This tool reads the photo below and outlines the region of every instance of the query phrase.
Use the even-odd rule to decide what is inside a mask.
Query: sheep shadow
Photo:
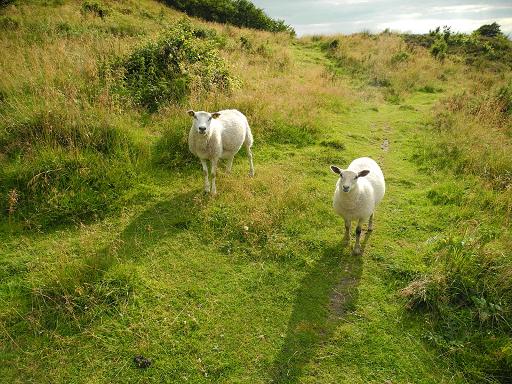
[[[329,340],[338,324],[343,320],[346,314],[354,310],[357,301],[358,289],[363,266],[362,256],[354,256],[338,244],[325,249],[322,256],[315,264],[312,269],[302,280],[288,324],[287,333],[281,349],[272,364],[270,383],[295,383],[299,382],[304,366],[313,358],[318,347]],[[368,239],[365,235],[365,245]]]
[[[156,246],[162,241],[183,231],[187,230],[194,221],[199,212],[192,202],[195,192],[189,192],[174,196],[172,199],[156,203],[137,216],[122,232],[119,236],[107,246],[92,254],[85,257],[79,266],[70,267],[44,285],[30,289],[28,302],[32,305],[26,309],[31,318],[37,318],[37,323],[44,328],[57,331],[62,330],[66,333],[73,333],[92,321],[89,314],[93,309],[95,302],[88,298],[84,299],[84,294],[78,293],[82,291],[95,295],[94,287],[97,283],[101,284],[105,275],[114,265],[144,257],[146,251]]]

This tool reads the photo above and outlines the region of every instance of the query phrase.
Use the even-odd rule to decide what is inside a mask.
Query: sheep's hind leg
[[[353,250],[353,254],[356,255],[360,255],[361,253],[360,239],[362,230],[361,226],[362,224],[362,220],[359,220],[357,224],[356,231],[356,238],[355,245]]]
[[[351,221],[349,220],[345,220],[345,233],[344,237],[342,241],[342,246],[344,247],[348,245],[350,240]]]
[[[372,213],[369,219],[368,226],[368,231],[373,231],[373,224],[374,214]]]
[[[250,145],[248,144],[246,144],[247,153],[249,161],[250,168],[249,175],[249,176],[253,177],[254,176],[254,172],[253,157]]]
[[[212,159],[211,162],[211,170],[212,180],[211,191],[212,195],[215,195],[217,193],[216,188],[216,176],[218,159]]]
[[[232,167],[234,156],[232,156],[227,159],[226,167],[226,171],[227,173],[231,173]]]
[[[201,163],[203,168],[204,180],[204,189],[205,193],[209,193],[210,191],[210,186],[208,174],[208,168],[207,161],[202,159],[201,158]]]

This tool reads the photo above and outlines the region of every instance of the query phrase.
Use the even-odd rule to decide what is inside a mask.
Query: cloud
[[[424,0],[420,3],[403,0],[286,0],[279,1],[269,0],[253,0],[256,5],[263,8],[270,16],[282,19],[293,26],[299,35],[314,34],[352,33],[367,30],[378,32],[388,28],[398,31],[408,31],[416,33],[425,33],[438,26],[450,25],[454,31],[469,32],[484,24],[498,22],[505,33],[512,33],[512,2],[508,0]]]

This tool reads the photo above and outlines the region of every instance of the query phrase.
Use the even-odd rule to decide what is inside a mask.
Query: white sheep
[[[233,159],[243,144],[245,144],[249,160],[250,170],[249,175],[254,177],[254,169],[251,149],[253,142],[253,138],[246,116],[237,110],[232,109],[211,113],[203,111],[194,112],[192,109],[187,112],[193,119],[192,126],[189,133],[188,143],[190,151],[199,158],[202,164],[205,180],[205,184],[204,188],[206,193],[210,192],[210,186],[208,172],[207,160],[211,160],[211,174],[212,178],[211,187],[211,194],[216,195],[216,178],[217,164],[219,159],[227,159],[227,172],[231,171]]]
[[[347,246],[350,240],[351,221],[358,220],[356,231],[356,240],[353,253],[357,255],[361,253],[360,239],[361,231],[361,226],[364,220],[368,220],[368,231],[373,231],[373,221],[374,211],[377,205],[383,197],[385,193],[385,183],[384,176],[380,167],[375,161],[367,157],[363,157],[354,160],[345,171],[333,165],[330,167],[333,172],[339,175],[333,199],[333,207],[335,212],[344,218],[345,224],[345,235],[343,241],[343,246]]]

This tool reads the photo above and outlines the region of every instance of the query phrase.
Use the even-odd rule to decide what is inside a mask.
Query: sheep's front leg
[[[368,231],[373,231],[373,222],[374,214],[372,213],[369,219],[368,226]]]
[[[344,237],[342,241],[342,245],[343,247],[347,246],[350,240],[351,221],[345,219],[345,233]]]
[[[357,224],[356,231],[356,238],[355,245],[353,250],[353,254],[356,255],[362,254],[361,253],[360,238],[362,230],[362,220],[359,220]]]
[[[211,192],[210,191],[210,186],[208,174],[208,168],[207,161],[202,159],[201,158],[202,169],[203,167],[204,181],[204,191],[207,193]]]
[[[212,159],[211,162],[211,168],[212,182],[211,191],[212,195],[215,195],[217,193],[216,188],[216,176],[218,159]]]

